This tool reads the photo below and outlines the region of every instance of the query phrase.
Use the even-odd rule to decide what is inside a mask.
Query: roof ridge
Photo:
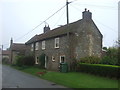
[[[66,27],[67,29],[67,24],[64,25],[56,28],[55,28],[44,33],[42,33],[38,35],[33,36],[33,37],[29,40],[24,44],[28,44],[34,42],[35,42],[49,38],[61,35],[68,33],[67,32]],[[80,20],[75,21],[71,23],[69,23],[69,26],[74,25],[84,19],[80,19]]]

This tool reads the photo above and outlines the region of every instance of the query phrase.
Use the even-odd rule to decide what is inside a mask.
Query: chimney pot
[[[89,20],[92,19],[92,14],[88,9],[87,11],[86,7],[84,12],[82,12],[82,15],[83,19]]]
[[[50,30],[49,24],[48,26],[45,25],[44,29],[44,33],[45,33]]]

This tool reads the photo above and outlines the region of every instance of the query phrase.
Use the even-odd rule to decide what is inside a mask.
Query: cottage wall
[[[27,54],[32,53],[33,53],[35,57],[35,60],[36,62],[41,54],[45,54],[47,58],[46,64],[46,68],[50,70],[58,70],[60,61],[60,56],[65,56],[65,62],[68,62],[69,66],[71,64],[74,59],[79,60],[80,60],[81,57],[92,56],[101,56],[102,44],[102,35],[99,30],[95,24],[92,19],[92,14],[89,10],[85,9],[85,11],[83,13],[83,18],[77,22],[71,23],[67,26],[66,25],[50,31],[50,30],[47,31],[40,35],[38,35],[34,37],[30,40],[27,43],[28,49]],[[39,42],[39,49],[37,50],[35,50],[35,47],[34,47],[34,51],[31,52],[31,46],[30,42],[31,43],[35,45],[36,42]],[[58,36],[59,38],[59,43],[60,47],[59,48],[55,48],[55,36]],[[43,51],[42,46],[42,41],[39,40],[45,40],[45,48]],[[68,41],[68,35],[64,35],[66,34],[69,29],[70,34],[69,39]],[[53,56],[55,60],[53,61],[52,62],[52,58]],[[70,57],[70,60],[67,58]],[[50,32],[50,37],[49,35]],[[69,41],[70,43],[67,42]],[[71,52],[68,52],[69,51]],[[37,65],[37,62],[36,63]]]
[[[48,66],[45,68],[52,70],[58,70],[59,69],[60,57],[61,56],[65,56],[65,63],[67,60],[66,61],[67,51],[66,52],[67,48],[66,50],[67,44],[67,38],[66,37],[68,36],[63,35],[65,36],[60,36],[59,39],[59,48],[55,48],[55,38],[53,38],[45,40],[45,48],[43,51],[42,46],[42,41],[39,41],[39,50],[35,50],[35,61],[38,57],[39,58],[40,55],[44,53],[47,57],[47,60],[48,58],[46,65]],[[55,59],[55,61],[52,61],[52,57],[56,58]]]
[[[73,32],[74,32],[72,36],[71,34],[71,38],[72,44],[71,42],[72,48],[71,48],[72,50],[70,51],[74,52],[73,57],[78,60],[80,60],[81,57],[92,56],[99,56],[99,57],[101,56],[102,44],[102,36],[98,29],[92,20],[82,20],[82,21],[79,26],[77,30],[76,28]]]

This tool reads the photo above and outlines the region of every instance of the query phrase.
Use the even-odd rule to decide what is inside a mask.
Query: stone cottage
[[[9,60],[9,54],[10,54],[9,50],[3,50],[2,53],[2,59],[5,58]]]
[[[10,53],[9,50],[2,50],[2,62],[5,63],[11,63],[9,61],[9,57]]]
[[[70,65],[75,59],[78,60],[82,57],[89,56],[101,56],[102,46],[102,37],[103,37],[101,33],[97,27],[92,19],[92,14],[89,10],[85,9],[85,10],[82,14],[82,19],[79,20],[75,22],[68,24],[70,25],[65,25],[54,29],[52,30],[51,31],[49,26],[45,26],[43,30],[44,30],[44,33],[40,34],[41,35],[36,35],[29,40],[25,43],[27,45],[27,49],[26,53],[28,54],[33,53],[33,54],[35,58],[35,62],[36,64],[40,63],[38,61],[40,55],[45,54],[45,68],[47,69],[54,70],[58,70],[60,61],[61,62],[66,62]]]
[[[10,49],[9,47],[10,57],[10,63],[13,64],[17,61],[15,60],[17,55],[25,55],[26,47],[26,45],[22,43],[13,43],[13,40],[11,38]]]

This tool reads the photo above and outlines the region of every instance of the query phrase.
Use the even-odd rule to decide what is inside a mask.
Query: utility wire
[[[37,28],[44,23],[46,23],[46,21],[50,19],[52,17],[57,13],[63,9],[66,5],[65,5],[62,7],[50,16],[38,25],[35,27],[30,31],[20,37],[16,39],[15,40],[15,41],[20,39],[24,37],[30,33]],[[72,3],[78,0],[75,0],[68,3],[68,4]],[[9,43],[7,44],[2,44],[5,45],[9,45]]]
[[[116,34],[117,32],[117,31],[110,27],[102,23],[95,19],[96,23],[97,22],[103,26],[115,32]],[[71,6],[77,10],[83,12],[78,8],[76,7],[71,4]]]
[[[106,8],[110,9],[110,8],[114,10],[119,10],[115,7],[109,6],[98,5],[88,4],[83,4],[81,3],[79,4],[73,3],[78,6],[84,5],[82,6],[90,6],[97,7],[101,9],[104,8],[105,8],[108,9]],[[102,8],[100,8],[100,7],[101,7]]]
[[[117,31],[110,27],[102,23],[95,19],[95,21],[102,25],[103,26],[109,29],[110,30],[114,31],[115,33],[119,33]]]
[[[64,10],[56,22],[53,26],[54,27],[59,23],[65,12]]]
[[[82,11],[82,10],[78,8],[71,4],[71,5],[75,10],[83,12]]]
[[[30,31],[22,36],[16,39],[15,40],[15,41],[20,39],[27,35],[31,32],[37,28],[41,25],[52,17],[57,13],[63,9],[66,5],[65,5],[62,7],[50,16],[38,25]],[[75,0],[68,3],[69,4],[74,2],[78,0]]]
[[[16,41],[23,38],[24,37],[33,31],[37,28],[44,23],[46,23],[46,21],[50,19],[52,17],[57,13],[63,9],[66,5],[65,5],[62,7],[50,16],[46,19],[43,21],[38,25],[31,30],[25,34],[14,40]],[[4,45],[9,45],[9,43],[7,43],[2,45],[6,46]]]
[[[35,27],[33,29],[22,36],[16,39],[15,40],[15,41],[20,39],[27,35],[37,28],[44,23],[49,19],[52,17],[61,10],[67,5],[65,5],[62,7],[50,16],[38,25]]]

